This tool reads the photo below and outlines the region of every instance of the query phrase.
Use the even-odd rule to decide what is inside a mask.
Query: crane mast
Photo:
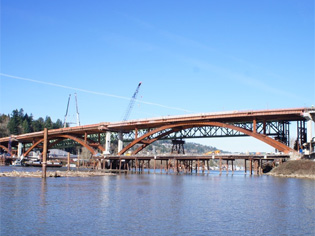
[[[69,95],[68,101],[67,105],[66,112],[64,120],[64,128],[66,128],[66,124],[68,123],[66,123],[68,112],[69,106],[71,95],[70,93]]]
[[[64,120],[64,128],[66,128],[67,124],[67,119],[68,115],[69,107],[71,96],[71,94],[69,94],[68,102],[67,105],[66,112]],[[77,95],[75,92],[76,111],[77,121],[76,125],[79,126],[80,126],[80,121],[78,108]],[[68,124],[70,124],[69,122]]]
[[[141,87],[142,82],[140,82],[137,87],[130,101],[125,114],[123,118],[123,121],[126,121],[129,117],[135,102],[137,95],[139,91],[140,85]]]
[[[135,102],[137,95],[139,91],[140,85],[141,87],[142,82],[140,82],[137,87],[128,105],[127,109],[123,118],[123,121],[125,121],[129,118],[130,114]],[[120,152],[123,148],[123,135],[121,130],[118,134],[118,152]]]
[[[77,126],[80,126],[80,120],[78,108],[77,95],[75,92],[75,98],[76,106],[77,120]]]

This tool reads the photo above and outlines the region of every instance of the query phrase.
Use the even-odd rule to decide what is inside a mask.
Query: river
[[[126,174],[110,176],[49,178],[45,179],[37,178],[0,177],[0,202],[1,206],[0,219],[1,223],[0,235],[105,235],[315,235],[315,181],[307,179],[283,178],[268,176],[251,176],[242,172],[226,175],[213,171],[209,174],[178,175],[174,174]],[[12,170],[12,167],[0,167],[0,172]]]

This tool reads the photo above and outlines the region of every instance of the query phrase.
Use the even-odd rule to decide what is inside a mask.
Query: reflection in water
[[[45,224],[46,222],[47,211],[46,206],[47,205],[46,200],[47,187],[46,178],[42,178],[41,181],[41,189],[40,194],[39,209],[38,220],[40,224]]]
[[[315,193],[314,180],[276,178],[267,176],[258,177],[239,174],[219,176],[217,172],[209,175],[192,175],[140,174],[81,178],[52,178],[42,179],[20,178],[0,178],[1,195],[1,235],[172,235],[314,235],[315,210],[313,197]]]

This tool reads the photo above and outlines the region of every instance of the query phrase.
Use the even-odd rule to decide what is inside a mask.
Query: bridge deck
[[[136,129],[150,129],[160,127],[164,125],[175,123],[184,122],[186,123],[199,121],[202,122],[208,122],[213,121],[229,123],[246,122],[252,122],[254,118],[257,121],[274,121],[278,120],[285,121],[294,121],[305,120],[304,113],[310,111],[315,113],[315,108],[292,108],[288,109],[261,110],[243,111],[236,111],[224,112],[206,113],[187,115],[162,117],[146,119],[135,120],[116,122],[103,122],[96,124],[49,130],[48,133],[49,136],[64,134],[70,134],[79,135],[103,133],[107,131],[118,132],[129,132]],[[11,137],[11,141],[27,142],[32,142],[34,139],[43,137],[43,131],[42,131],[19,135],[12,135]],[[0,143],[9,143],[10,137],[0,138]]]

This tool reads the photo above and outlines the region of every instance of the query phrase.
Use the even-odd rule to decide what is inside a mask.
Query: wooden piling
[[[44,128],[44,138],[43,149],[43,153],[42,170],[42,178],[46,178],[46,173],[47,161],[47,157],[48,141],[48,129],[46,128]]]
[[[232,176],[234,173],[234,161],[232,159]]]
[[[163,163],[161,159],[160,168],[160,173],[162,173],[162,167]]]
[[[148,173],[150,173],[150,160],[148,160]]]
[[[156,159],[154,159],[154,172],[155,174],[156,166]]]
[[[210,165],[209,164],[210,160],[207,160],[207,164],[208,174],[210,174]]]
[[[227,164],[226,173],[228,176],[229,170],[229,163],[227,159]]]
[[[70,171],[70,152],[68,152],[67,163],[67,170]]]

